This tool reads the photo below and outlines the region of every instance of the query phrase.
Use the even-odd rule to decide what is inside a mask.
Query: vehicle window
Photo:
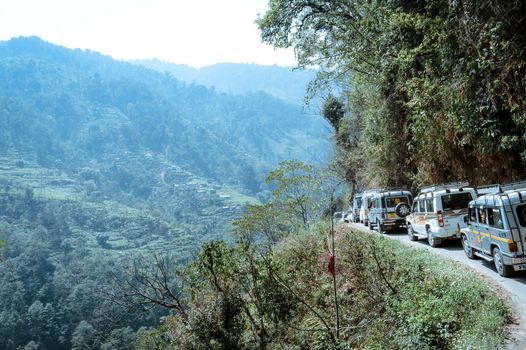
[[[478,209],[477,207],[477,211],[478,221],[479,223],[486,224],[486,209],[484,208],[479,207]]]
[[[424,201],[425,200],[421,199],[417,202],[419,203],[419,212],[425,212]]]
[[[526,227],[526,205],[519,205],[516,209],[517,214],[519,222],[521,226]]]
[[[488,224],[493,227],[500,229],[503,229],[503,226],[502,217],[499,209],[493,208],[488,208],[487,212],[488,216]]]
[[[361,207],[362,201],[362,199],[361,198],[357,198],[356,200],[355,198],[355,207]]]
[[[471,207],[469,209],[469,213],[470,221],[472,222],[476,222],[477,220],[477,216],[475,208]]]
[[[415,200],[413,203],[413,207],[412,212],[414,213],[418,212],[418,201]]]
[[[428,198],[425,200],[426,212],[434,212],[433,199],[434,198]]]
[[[461,193],[446,194],[442,195],[441,199],[442,201],[442,208],[445,212],[445,210],[453,210],[464,209],[468,207],[468,203],[473,199],[470,192],[459,192]]]
[[[386,205],[386,207],[391,208],[395,207],[400,203],[408,203],[409,201],[407,197],[403,196],[398,196],[400,197],[389,197],[385,199]]]

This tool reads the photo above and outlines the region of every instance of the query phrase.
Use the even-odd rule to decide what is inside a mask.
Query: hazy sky
[[[254,22],[258,14],[264,13],[269,0],[0,0],[0,40],[7,40],[14,37],[36,35],[47,41],[71,48],[89,49],[120,59],[133,59],[156,58],[176,63],[182,63],[197,67],[222,62],[273,64],[291,66],[295,65],[294,56],[291,50],[275,50],[271,47],[261,43],[259,32]]]

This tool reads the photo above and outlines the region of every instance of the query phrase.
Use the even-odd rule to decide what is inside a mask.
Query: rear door
[[[441,195],[442,208],[444,219],[444,228],[452,234],[460,235],[460,228],[467,227],[463,220],[463,216],[467,215],[469,202],[475,198],[470,191],[457,191]]]
[[[512,220],[507,212],[505,213],[508,219],[507,221],[510,223],[510,229],[512,234],[512,238],[517,244],[518,251],[518,255],[526,255],[525,245],[526,243],[526,204],[521,204],[516,206],[514,212],[516,215],[517,220]],[[514,221],[518,221],[517,229],[511,223]]]
[[[409,205],[409,200],[408,196],[404,195],[399,195],[401,196],[395,196],[387,197],[383,200],[385,200],[385,206],[387,215],[387,219],[403,219],[397,215],[395,211],[396,206],[401,203],[405,203]]]

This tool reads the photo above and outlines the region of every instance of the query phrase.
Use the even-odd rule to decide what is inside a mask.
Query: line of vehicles
[[[481,258],[494,263],[497,272],[502,276],[508,277],[515,271],[526,270],[526,180],[502,185],[493,185],[476,188],[470,187],[466,180],[422,187],[414,199],[409,191],[401,190],[369,189],[355,195],[348,211],[343,214],[343,220],[347,222],[359,222],[380,233],[402,229],[406,230],[410,240],[426,239],[431,247],[438,247],[446,240],[456,239],[461,240],[466,256],[471,259]]]

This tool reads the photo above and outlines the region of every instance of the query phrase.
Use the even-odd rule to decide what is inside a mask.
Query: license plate
[[[388,213],[388,218],[394,219],[398,217],[397,216],[396,213]]]
[[[522,270],[526,270],[526,263],[523,264],[515,265],[514,266],[514,270],[517,271]]]

